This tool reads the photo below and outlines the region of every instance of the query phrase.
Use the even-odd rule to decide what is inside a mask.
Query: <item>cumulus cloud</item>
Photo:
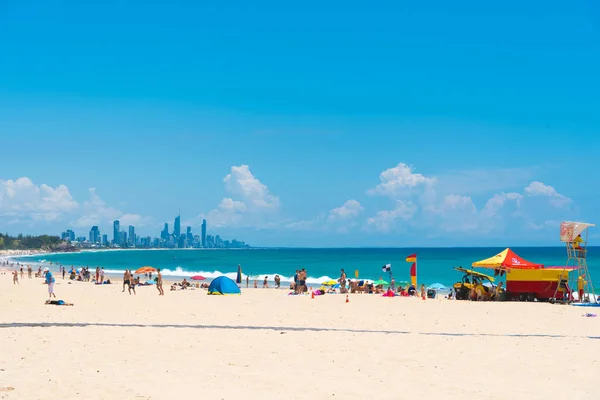
[[[482,202],[480,209],[469,193],[453,193],[453,182],[461,182],[459,189],[465,191],[469,186],[473,186],[472,193],[482,195],[478,188],[479,184],[488,180],[494,180],[495,174],[480,171],[450,175],[442,175],[438,178],[429,177],[414,172],[413,168],[402,162],[395,167],[385,170],[379,176],[380,184],[367,192],[372,195],[385,195],[396,202],[392,210],[378,212],[367,220],[367,225],[382,231],[389,231],[402,228],[408,223],[412,223],[414,229],[431,231],[483,233],[507,228],[511,223],[522,228],[539,230],[551,225],[546,222],[550,218],[565,218],[564,211],[572,203],[571,199],[557,192],[555,188],[538,181],[527,184],[523,182],[520,191],[513,191],[494,193],[484,200],[477,199]],[[518,181],[523,181],[522,177],[513,177],[518,170],[511,170],[498,171],[499,180],[498,187],[514,186]],[[405,220],[404,224],[394,224],[398,220]],[[490,188],[496,184],[489,183],[483,186]],[[551,208],[558,209],[552,214]],[[473,182],[469,183],[469,178],[473,178]],[[406,202],[407,198],[414,201]]]
[[[533,181],[526,187],[524,191],[526,195],[534,197],[537,196],[544,197],[548,197],[550,204],[558,208],[562,208],[567,206],[571,204],[572,200],[569,198],[557,192],[555,188],[538,181]]]
[[[280,203],[278,197],[271,194],[268,188],[253,175],[250,170],[248,165],[242,165],[238,166],[232,166],[230,172],[223,180],[228,191],[234,195],[238,195],[252,208],[260,208],[275,209],[279,207]]]
[[[397,200],[394,208],[390,210],[385,210],[377,212],[374,216],[367,219],[368,226],[372,227],[381,232],[389,232],[392,228],[396,226],[396,220],[410,220],[417,211],[417,206],[409,201]]]
[[[359,215],[364,209],[362,205],[357,200],[351,199],[345,202],[342,206],[332,209],[328,217],[328,221],[334,221],[345,220],[353,218]]]
[[[44,221],[55,221],[65,214],[76,210],[80,206],[73,198],[68,188],[64,185],[60,185],[53,187],[45,184],[35,185],[29,177],[22,177],[15,180],[0,180],[0,216],[11,217],[15,220]]]
[[[232,196],[223,198],[217,207],[205,214],[201,214],[194,220],[197,222],[204,218],[214,227],[253,227],[272,226],[271,218],[276,215],[280,207],[280,199],[271,193],[268,187],[252,174],[248,165],[243,164],[238,166],[232,166],[229,173],[223,179],[226,192]]]
[[[430,178],[418,173],[413,172],[413,167],[401,162],[396,167],[390,168],[382,172],[379,177],[380,182],[374,189],[369,189],[367,193],[373,195],[397,196],[403,194],[406,190],[420,186],[430,185],[435,183],[435,178]]]
[[[82,205],[80,215],[70,224],[76,228],[89,228],[94,225],[101,226],[108,226],[115,220],[119,220],[122,226],[131,225],[138,227],[143,226],[150,222],[151,218],[138,215],[140,214],[125,213],[120,210],[108,205],[97,193],[96,188],[88,188],[89,198]]]

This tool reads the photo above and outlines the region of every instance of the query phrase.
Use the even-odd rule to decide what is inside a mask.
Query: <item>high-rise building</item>
[[[161,231],[161,239],[166,240],[168,240],[169,236],[168,225],[168,223],[165,223],[163,231]]]
[[[120,234],[119,236],[120,230],[120,224],[119,220],[115,220],[113,223],[113,243],[116,244],[120,244]]]
[[[135,247],[136,241],[135,229],[134,226],[131,225],[130,224],[128,229],[129,231],[129,245],[133,247]]]
[[[100,232],[98,226],[93,226],[90,231],[89,234],[89,239],[90,243],[97,244],[101,243],[100,242]]]
[[[103,234],[102,237],[102,244],[103,246],[107,246],[109,245],[108,236],[107,234]]]
[[[120,231],[119,234],[119,240],[118,244],[122,246],[126,246],[128,242],[127,241],[127,232],[124,231]]]
[[[207,247],[206,238],[207,224],[205,219],[203,219],[201,231],[201,243],[203,248]]]
[[[192,228],[188,226],[186,229],[186,239],[188,243],[190,246],[193,241],[193,235],[191,229]]]
[[[174,222],[174,226],[173,235],[175,239],[175,242],[178,242],[181,234],[180,219],[180,215],[179,215],[175,218]]]

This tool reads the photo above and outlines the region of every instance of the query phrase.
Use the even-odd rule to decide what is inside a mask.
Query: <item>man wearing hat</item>
[[[52,296],[56,298],[54,291],[55,280],[52,274],[47,267],[44,270],[45,279],[45,283],[48,285],[48,289],[49,297],[53,297]]]

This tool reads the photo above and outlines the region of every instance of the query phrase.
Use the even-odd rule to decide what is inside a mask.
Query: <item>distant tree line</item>
[[[23,250],[40,249],[51,250],[60,247],[62,240],[57,236],[43,235],[35,236],[29,235],[25,236],[21,234],[17,236],[12,236],[8,234],[0,234],[0,250]]]

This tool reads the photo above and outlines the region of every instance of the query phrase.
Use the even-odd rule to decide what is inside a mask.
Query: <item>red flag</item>
[[[414,263],[411,265],[410,272],[410,276],[412,277],[416,277],[416,263]]]

